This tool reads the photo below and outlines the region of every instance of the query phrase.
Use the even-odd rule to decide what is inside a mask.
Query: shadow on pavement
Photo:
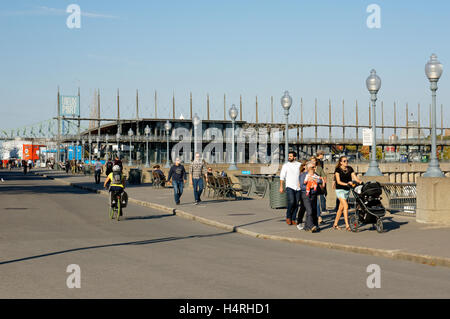
[[[161,214],[163,215],[159,215],[141,216],[137,216],[127,217],[126,215],[124,219],[122,219],[123,221],[138,220],[158,219],[161,218],[175,216],[174,214]]]
[[[103,248],[124,246],[135,245],[145,245],[172,241],[188,239],[213,237],[227,235],[234,233],[232,232],[223,232],[219,233],[204,235],[195,235],[180,237],[170,237],[154,239],[140,241],[136,241],[120,243],[109,244],[83,247],[59,251],[33,256],[26,257],[7,261],[1,261],[0,265],[2,265],[24,261],[63,254],[73,252],[95,249]]]

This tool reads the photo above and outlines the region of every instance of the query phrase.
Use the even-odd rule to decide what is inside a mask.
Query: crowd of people
[[[280,193],[286,192],[288,202],[286,213],[286,223],[289,225],[296,225],[298,229],[313,232],[319,232],[322,221],[321,213],[326,211],[327,179],[323,167],[323,159],[324,153],[318,150],[317,155],[301,162],[297,161],[297,154],[289,151],[288,162],[283,165],[280,175]],[[339,160],[334,171],[333,182],[333,189],[335,189],[338,203],[336,208],[337,212],[332,228],[337,230],[342,229],[338,226],[340,218],[343,212],[346,230],[351,231],[348,220],[348,200],[350,189],[356,183],[361,183],[354,171],[348,164],[348,157],[342,156]]]

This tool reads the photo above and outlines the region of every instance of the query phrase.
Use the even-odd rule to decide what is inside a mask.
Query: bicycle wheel
[[[119,196],[117,200],[118,202],[117,211],[116,220],[119,221],[121,212],[122,212],[121,201],[121,197]]]

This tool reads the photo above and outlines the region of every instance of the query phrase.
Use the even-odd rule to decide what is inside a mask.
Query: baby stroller
[[[358,232],[358,228],[367,224],[372,224],[376,229],[378,233],[383,233],[383,218],[385,215],[386,211],[381,202],[382,189],[381,184],[375,181],[371,181],[360,185],[350,189],[355,199],[355,213],[351,216],[349,221],[350,227],[353,232]]]

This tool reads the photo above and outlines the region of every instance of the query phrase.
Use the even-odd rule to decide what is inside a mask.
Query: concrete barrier
[[[416,221],[422,223],[426,223],[450,225],[450,178],[433,178],[419,177],[417,183],[417,198]]]

